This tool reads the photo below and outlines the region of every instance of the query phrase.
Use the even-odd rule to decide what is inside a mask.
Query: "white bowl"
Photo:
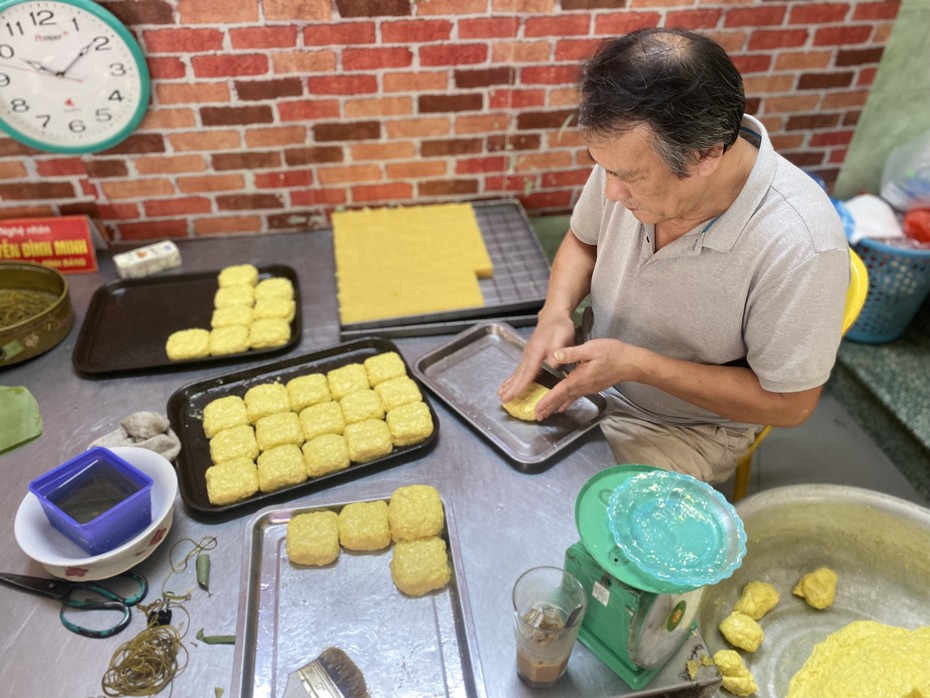
[[[152,523],[135,537],[108,552],[88,557],[87,553],[61,533],[52,527],[37,497],[29,491],[18,509],[14,524],[14,532],[17,543],[25,554],[40,564],[53,576],[74,581],[85,581],[105,579],[122,573],[146,559],[165,538],[173,522],[174,501],[178,490],[177,476],[171,463],[162,456],[150,450],[136,447],[112,447],[112,451],[152,478],[151,503]]]

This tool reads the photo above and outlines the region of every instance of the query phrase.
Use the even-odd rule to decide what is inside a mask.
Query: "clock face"
[[[112,14],[89,0],[2,0],[0,4],[0,128],[21,142],[43,150],[67,153],[94,152],[114,146],[131,134],[146,113],[149,94],[149,75],[141,50],[132,35]]]

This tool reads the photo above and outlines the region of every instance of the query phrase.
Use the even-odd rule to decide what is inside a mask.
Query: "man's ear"
[[[709,148],[697,151],[695,155],[694,166],[694,173],[700,176],[708,176],[714,173],[721,163],[725,152],[723,145],[720,144]]]

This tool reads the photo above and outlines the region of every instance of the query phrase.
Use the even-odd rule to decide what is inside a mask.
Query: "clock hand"
[[[72,61],[62,70],[55,73],[59,78],[64,77],[67,73],[83,56],[87,54],[94,44],[92,42],[82,48]]]
[[[12,69],[25,72],[32,72],[45,73],[53,77],[80,83],[84,81],[82,78],[78,78],[65,76],[57,76],[57,74],[41,65],[38,61],[33,61],[25,60],[25,62],[29,64],[32,69],[32,71],[14,64],[4,63],[0,63],[0,65],[4,68]]]
[[[48,73],[54,75],[54,71],[51,70],[45,67],[41,62],[27,59],[23,59],[23,61],[36,71]]]

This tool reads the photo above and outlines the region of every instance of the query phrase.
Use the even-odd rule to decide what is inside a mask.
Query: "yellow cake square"
[[[438,536],[442,531],[445,523],[443,507],[439,493],[432,485],[418,484],[398,488],[393,492],[389,504],[389,518],[393,541],[407,541]]]
[[[171,333],[166,342],[166,353],[169,359],[173,361],[203,358],[209,355],[210,347],[210,333],[207,329],[192,328],[178,331]]]
[[[327,372],[327,378],[331,395],[334,400],[341,400],[345,395],[358,390],[364,390],[369,388],[367,373],[363,365],[359,363],[351,363]]]
[[[210,355],[215,356],[219,356],[244,352],[249,349],[249,331],[246,326],[238,325],[231,325],[229,326],[213,328],[210,332],[209,344],[210,348]]]
[[[390,567],[392,579],[400,591],[411,596],[421,596],[431,591],[443,588],[451,578],[451,570],[444,540],[438,537],[395,543]]]
[[[291,411],[299,412],[309,406],[332,400],[329,390],[328,383],[325,375],[321,373],[313,373],[293,378],[285,384],[289,397]]]
[[[311,477],[318,477],[347,468],[350,464],[348,446],[342,434],[322,434],[305,443],[302,448],[307,475]]]
[[[393,444],[397,446],[404,446],[422,442],[433,433],[433,424],[430,410],[424,402],[413,402],[390,410],[386,416],[386,422],[390,432]]]
[[[259,271],[254,265],[246,263],[247,264],[230,265],[222,268],[218,274],[217,279],[218,286],[222,288],[230,286],[243,285],[254,286],[258,281]]]
[[[249,425],[249,421],[245,401],[239,396],[230,395],[212,400],[203,408],[203,427],[205,435],[208,439],[213,437],[220,431],[231,427]]]
[[[343,325],[403,316],[409,316],[483,306],[484,298],[478,279],[491,276],[493,269],[474,211],[468,203],[371,209],[337,212],[332,215],[334,249],[340,318]]]
[[[254,300],[254,286],[243,284],[233,286],[221,287],[214,293],[214,308],[223,308],[232,306],[241,305],[252,307]]]
[[[255,318],[250,326],[249,342],[252,349],[268,349],[285,345],[290,339],[290,322],[281,318]]]
[[[352,392],[344,396],[339,402],[346,424],[350,424],[370,419],[384,419],[385,412],[380,399],[375,391],[370,389],[365,389]]]
[[[374,389],[379,396],[386,411],[389,411],[399,406],[414,402],[422,401],[422,394],[416,382],[408,376],[402,376],[387,380],[376,385]]]
[[[255,385],[247,390],[244,399],[250,421],[254,424],[261,418],[279,412],[286,412],[290,410],[290,404],[286,388],[281,383],[271,382]]]
[[[259,486],[262,492],[272,492],[290,486],[302,483],[307,479],[306,469],[300,448],[293,444],[285,444],[260,453],[257,460]]]
[[[215,328],[239,325],[247,327],[251,324],[253,317],[252,307],[245,305],[233,305],[220,308],[215,308],[211,317],[211,328]]]
[[[358,551],[370,551],[381,550],[388,547],[391,542],[390,528],[388,518],[388,507],[386,502],[382,500],[367,502],[355,502],[345,505],[340,512],[338,521],[340,542],[344,549]]]
[[[256,440],[260,451],[266,451],[285,444],[303,445],[304,440],[298,415],[292,411],[274,413],[261,418],[255,423],[255,430]]]
[[[324,566],[332,563],[338,558],[340,551],[338,521],[338,513],[331,511],[315,511],[296,515],[289,521],[287,526],[285,547],[288,558],[294,564],[303,565]]]
[[[271,277],[259,281],[255,289],[255,296],[256,300],[275,298],[288,299],[293,299],[295,294],[292,282],[287,277]]]
[[[300,412],[299,417],[301,427],[305,440],[309,441],[322,434],[343,434],[345,423],[340,406],[337,402],[330,401],[317,404],[306,408]]]
[[[289,322],[295,317],[296,311],[296,306],[294,300],[290,299],[278,298],[273,297],[271,298],[256,299],[253,309],[253,315],[254,319],[278,318],[283,319]]]
[[[364,463],[389,454],[393,451],[393,446],[388,428],[384,420],[378,419],[370,419],[345,426],[344,436],[348,445],[350,460],[356,463]]]
[[[241,425],[221,430],[209,440],[209,447],[212,463],[217,464],[236,458],[243,457],[253,459],[258,456],[258,448],[253,429],[250,425]]]
[[[205,475],[208,499],[210,503],[218,506],[234,503],[255,495],[259,490],[258,470],[254,462],[251,458],[239,457],[207,468]]]
[[[373,387],[389,379],[407,375],[406,366],[400,355],[396,352],[391,351],[375,355],[364,360],[363,364],[367,373],[369,384]]]

